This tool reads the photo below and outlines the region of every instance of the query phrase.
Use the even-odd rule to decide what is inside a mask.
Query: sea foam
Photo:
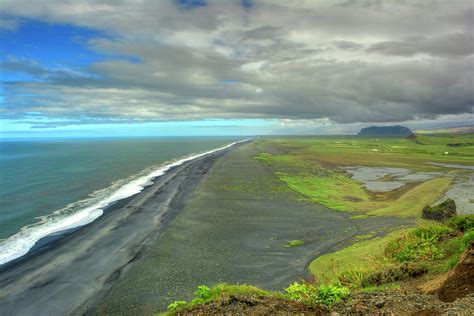
[[[69,229],[79,227],[90,223],[99,217],[103,214],[103,209],[115,202],[129,197],[138,194],[146,187],[153,184],[153,180],[163,175],[169,170],[184,163],[228,148],[235,145],[249,140],[249,138],[241,141],[236,142],[205,152],[188,156],[162,166],[157,167],[152,170],[147,170],[145,175],[141,175],[128,181],[122,181],[118,187],[116,184],[112,186],[113,190],[108,189],[100,190],[108,194],[99,194],[100,198],[93,204],[86,207],[82,207],[71,213],[65,215],[65,210],[73,207],[69,207],[56,211],[52,214],[41,218],[41,221],[35,224],[23,227],[19,232],[5,239],[0,241],[0,265],[1,265],[25,255],[42,238],[56,234]],[[87,204],[86,201],[79,201],[74,204]]]

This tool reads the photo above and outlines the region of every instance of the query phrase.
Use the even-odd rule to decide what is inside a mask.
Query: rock
[[[382,308],[385,304],[385,301],[383,300],[378,300],[375,302],[375,306],[378,308]]]
[[[442,203],[435,206],[429,207],[431,206],[425,206],[422,211],[422,216],[425,220],[426,219],[441,221],[456,216],[457,212],[456,211],[456,206],[455,201],[451,199],[447,199]]]

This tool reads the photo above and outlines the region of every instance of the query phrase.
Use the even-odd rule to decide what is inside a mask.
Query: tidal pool
[[[388,192],[399,188],[409,183],[424,181],[432,179],[440,176],[444,173],[438,172],[415,172],[411,170],[403,168],[375,167],[358,166],[356,167],[348,167],[344,168],[347,172],[351,174],[352,178],[363,183],[367,189],[373,192]]]
[[[474,172],[473,173],[457,176],[451,188],[446,192],[444,197],[438,202],[443,202],[446,198],[450,198],[454,200],[456,204],[458,214],[474,214]]]

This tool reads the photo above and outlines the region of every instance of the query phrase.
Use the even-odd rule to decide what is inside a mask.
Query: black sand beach
[[[215,161],[231,149],[226,149],[188,162],[174,168],[161,177],[152,185],[139,194],[119,202],[105,210],[104,215],[92,223],[70,233],[12,263],[0,267],[0,315],[53,315],[82,314],[100,300],[101,296],[128,267],[141,256],[149,243],[154,240],[173,218],[183,207],[189,196]]]
[[[280,181],[263,164],[252,158],[256,154],[254,146],[250,143],[233,147],[184,164],[170,171],[141,193],[115,205],[96,221],[56,241],[50,249],[40,250],[24,260],[19,261],[0,270],[0,315],[49,315],[82,314],[146,315],[165,310],[170,301],[189,298],[197,285],[204,284],[211,286],[219,282],[246,283],[278,290],[306,275],[306,267],[314,257],[341,248],[357,236],[400,226],[411,221],[386,217],[357,220],[348,219],[352,214],[337,212],[304,200]],[[304,245],[286,249],[285,244],[294,239],[304,240]]]

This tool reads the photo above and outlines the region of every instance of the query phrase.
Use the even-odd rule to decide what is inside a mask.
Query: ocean
[[[199,154],[214,150],[240,140],[236,138],[223,137],[187,138],[114,139],[77,139],[1,140],[0,145],[0,264],[6,263],[27,253],[40,238],[89,223],[102,214],[102,209],[116,201],[138,193],[146,186],[151,184],[150,180],[164,173],[168,168],[194,158]]]

